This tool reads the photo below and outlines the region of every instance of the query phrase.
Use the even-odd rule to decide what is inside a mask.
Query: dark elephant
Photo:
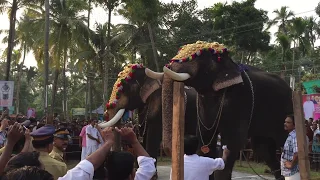
[[[276,75],[261,70],[251,66],[237,64],[229,57],[227,49],[221,44],[198,41],[196,43],[183,46],[168,66],[164,67],[163,92],[163,143],[165,148],[170,152],[172,144],[171,140],[172,94],[173,80],[183,82],[188,86],[194,87],[198,93],[198,104],[199,113],[198,126],[201,131],[197,132],[200,142],[199,148],[201,147],[204,152],[208,151],[204,156],[214,157],[212,151],[216,148],[216,143],[212,143],[218,132],[221,133],[222,143],[226,145],[230,151],[230,155],[226,163],[225,169],[214,173],[215,179],[224,180],[230,180],[234,163],[239,154],[239,150],[243,148],[246,143],[248,138],[251,138],[253,149],[266,163],[271,169],[277,179],[282,177],[280,171],[280,163],[276,157],[276,150],[280,148],[284,144],[287,134],[284,130],[284,120],[288,114],[293,114],[292,99],[292,91],[286,82]]]
[[[144,145],[150,156],[157,158],[160,147],[162,132],[162,80],[163,74],[158,74],[138,64],[134,64],[126,66],[123,71],[119,73],[119,77],[114,86],[112,94],[105,114],[111,120],[107,122],[100,124],[100,127],[106,127],[114,125],[122,116],[125,110],[131,110],[138,109],[139,117],[139,123],[141,127],[140,135],[144,136]],[[185,94],[187,97],[186,103],[187,101],[185,120],[185,134],[196,134],[196,92],[194,88],[185,87]]]

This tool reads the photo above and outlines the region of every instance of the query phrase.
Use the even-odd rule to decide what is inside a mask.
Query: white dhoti
[[[291,176],[287,177],[285,177],[285,180],[301,180],[299,171],[298,173],[295,174]]]
[[[86,147],[82,147],[81,158],[81,160],[85,159],[87,156],[87,154]]]
[[[94,152],[99,148],[99,145],[94,145],[96,146],[87,146],[86,149],[86,156],[85,157],[89,156],[90,155]]]

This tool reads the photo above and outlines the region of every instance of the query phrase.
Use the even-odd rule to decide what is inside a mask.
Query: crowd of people
[[[18,179],[22,180],[27,179],[45,180],[52,179],[69,180],[73,179],[86,180],[98,179],[119,180],[135,179],[136,180],[150,180],[156,174],[155,159],[149,156],[139,141],[135,132],[138,132],[137,128],[130,122],[121,128],[110,128],[101,129],[97,124],[96,120],[85,121],[81,124],[82,128],[79,132],[79,145],[82,147],[81,160],[73,169],[68,170],[65,160],[65,152],[70,142],[71,134],[67,126],[59,123],[58,126],[50,125],[38,121],[35,125],[33,121],[19,119],[14,121],[2,116],[1,115],[0,132],[0,173],[1,179]],[[205,157],[201,157],[196,154],[199,142],[197,136],[186,135],[184,145],[184,179],[197,179],[206,180],[216,170],[223,170],[229,154],[228,148],[223,148],[222,157],[214,159]],[[294,116],[289,115],[284,121],[284,128],[288,133],[288,137],[283,147],[281,157],[281,173],[286,179],[293,180],[300,179],[298,163],[298,152],[295,127],[295,121]],[[319,120],[315,121],[311,118],[306,123],[306,127],[307,131],[306,138],[309,142],[310,151],[314,154],[311,159],[312,167],[319,169],[320,155],[320,139]],[[127,145],[119,152],[111,151],[115,141],[114,136],[114,131],[118,132]],[[221,141],[219,145],[221,147]]]
[[[73,168],[68,170],[63,156],[70,139],[70,134],[67,128],[56,128],[55,126],[46,124],[42,126],[32,127],[31,123],[19,122],[12,123],[8,118],[1,117],[1,124],[0,128],[3,146],[0,150],[1,154],[0,159],[0,171],[1,179],[20,180],[32,179],[37,180],[48,180],[52,179],[69,180],[75,179],[84,180],[98,179],[119,180],[133,179],[142,180],[150,180],[156,171],[155,166],[155,159],[151,158],[141,145],[132,128],[128,127],[118,128],[109,128],[101,129],[97,126],[95,120],[90,121],[86,129],[85,136],[87,140],[85,153],[78,164]],[[118,152],[110,151],[114,143],[114,131],[117,131],[125,141],[129,143],[133,149],[135,156],[131,153],[127,152]],[[103,170],[104,177],[95,177],[99,169]],[[136,171],[134,167],[136,155],[139,168]]]

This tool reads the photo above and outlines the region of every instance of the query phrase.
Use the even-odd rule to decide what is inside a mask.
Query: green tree
[[[218,3],[214,5],[211,9],[212,16],[213,28],[222,42],[235,52],[234,56],[242,62],[251,63],[254,55],[257,51],[261,51],[268,50],[269,46],[270,38],[269,32],[264,30],[264,26],[268,21],[267,12],[261,9],[256,9],[254,5],[255,5],[256,0],[248,0],[240,2],[234,2],[230,5],[226,4]]]

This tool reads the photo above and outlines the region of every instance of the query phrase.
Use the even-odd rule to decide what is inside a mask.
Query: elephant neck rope
[[[209,152],[209,148],[208,147],[211,143],[215,135],[218,128],[221,117],[221,113],[222,113],[225,96],[226,91],[227,89],[224,90],[220,106],[217,114],[216,119],[212,126],[209,128],[205,126],[201,119],[199,115],[199,101],[198,103],[199,94],[197,94],[197,100],[196,98],[197,108],[197,115],[199,132],[200,138],[202,142],[203,146],[202,145],[201,149],[205,154]],[[210,130],[213,128],[216,123],[217,123],[216,129],[215,130],[208,144],[205,145],[201,132],[200,123],[206,128],[204,129]],[[248,126],[248,131],[249,131],[251,124],[254,108],[254,91],[252,82],[249,76],[245,70],[241,71],[244,73],[247,78],[248,79],[251,91],[252,99],[251,113],[250,114]]]

